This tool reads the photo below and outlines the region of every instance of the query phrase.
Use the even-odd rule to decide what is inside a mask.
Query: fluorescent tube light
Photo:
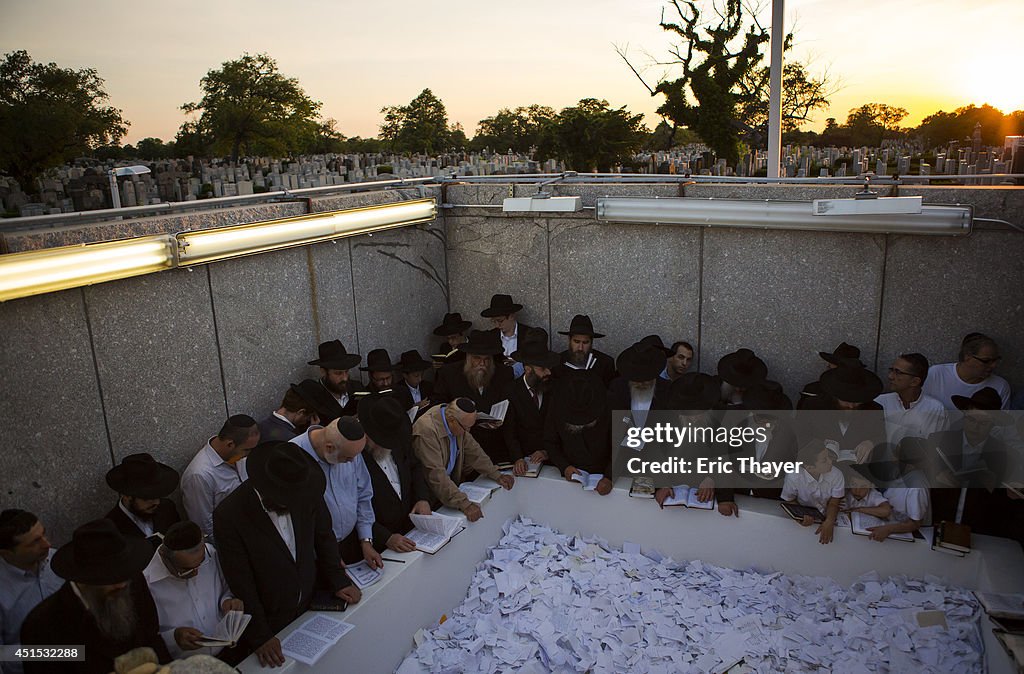
[[[291,247],[429,221],[436,218],[436,199],[430,198],[375,206],[316,214],[271,221],[204,230],[177,233],[179,267]]]
[[[941,206],[923,205],[920,214],[896,214],[890,213],[814,216],[812,202],[683,198],[609,198],[597,199],[597,220],[612,222],[653,223],[823,231],[941,235],[960,235],[970,233],[974,209],[970,206]]]
[[[565,196],[561,197],[511,197],[503,199],[503,212],[577,212],[582,210],[582,199],[578,196]]]
[[[171,235],[157,235],[116,241],[55,248],[0,255],[0,301],[57,291],[164,270],[174,266],[175,241]]]

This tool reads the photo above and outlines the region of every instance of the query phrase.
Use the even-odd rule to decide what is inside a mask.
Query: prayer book
[[[707,510],[712,510],[715,506],[716,499],[713,498],[706,502],[700,502],[698,499],[699,488],[684,485],[672,487],[672,494],[661,504],[665,507],[674,506],[681,506],[691,508]]]
[[[867,536],[871,535],[870,527],[883,526],[889,523],[875,516],[855,511],[849,514],[850,516],[852,532],[857,535]],[[888,536],[888,539],[914,542],[914,534],[907,532],[901,533],[893,533]]]
[[[636,498],[653,499],[655,496],[655,488],[653,483],[647,478],[638,477],[633,479],[628,496]]]
[[[510,402],[506,399],[495,403],[488,412],[477,411],[477,422],[491,422],[500,423],[504,421]]]
[[[374,569],[369,566],[365,560],[360,560],[357,564],[346,565],[345,571],[354,584],[361,590],[379,581],[383,574],[383,569]]]
[[[1014,484],[1006,482],[1002,482],[1002,486],[1014,494],[1020,499],[1024,499],[1024,491],[1021,491],[1024,487],[1018,483]]]
[[[325,590],[315,590],[310,602],[309,611],[316,611],[344,612],[348,605],[346,601],[338,597],[332,592]]]
[[[934,528],[932,549],[960,556],[964,556],[971,551],[971,531],[969,526],[948,521],[944,521]]]
[[[459,489],[468,497],[470,501],[479,505],[483,503],[490,495],[493,489],[485,486],[480,486],[473,483],[463,483],[459,485]]]
[[[438,513],[427,515],[411,514],[410,519],[414,526],[412,530],[404,535],[416,544],[417,549],[429,554],[434,554],[446,544],[458,533],[465,528],[460,518],[448,516]]]
[[[432,354],[431,357],[435,362],[442,363],[447,362],[448,358],[449,358],[460,351],[457,348],[443,354]]]
[[[281,646],[283,654],[305,664],[312,666],[322,657],[325,652],[343,636],[355,627],[353,625],[323,614],[318,614],[308,620],[297,629],[281,640]]]
[[[407,414],[411,422],[415,422],[416,416],[420,409],[418,405],[415,404],[407,410]]]
[[[974,594],[984,609],[991,617],[1018,620],[1024,620],[1024,594],[989,593],[976,591]]]
[[[213,636],[205,636],[196,642],[201,646],[206,647],[233,647],[238,641],[250,621],[252,616],[237,610],[232,610],[225,614],[216,628]]]
[[[963,482],[976,475],[987,472],[987,468],[978,468],[963,470],[957,470],[941,448],[935,447],[936,452],[946,467],[954,476]]]
[[[576,481],[582,484],[584,490],[595,490],[600,480],[604,478],[603,473],[589,473],[578,469],[578,472],[572,475],[571,480]]]
[[[515,477],[520,477],[537,478],[541,469],[543,464],[527,461],[527,470],[522,476],[514,476],[514,464],[510,462],[496,464],[496,466],[502,474],[512,475]]]
[[[810,506],[806,506],[795,503],[782,502],[780,505],[785,512],[793,519],[797,521],[802,521],[805,515],[811,516],[815,522],[824,522],[825,516],[820,509]]]
[[[997,630],[993,630],[993,632],[1008,654],[1013,660],[1019,672],[1024,670],[1024,635],[1009,633],[1005,631]]]

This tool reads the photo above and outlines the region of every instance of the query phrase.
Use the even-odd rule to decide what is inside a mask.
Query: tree
[[[60,165],[75,157],[88,154],[98,147],[118,143],[129,125],[118,109],[104,104],[109,98],[103,87],[104,81],[94,69],[64,69],[53,63],[34,63],[26,51],[15,51],[5,55],[0,67],[0,171],[14,177],[25,191],[35,192],[35,178],[46,169]]]
[[[809,121],[814,111],[828,107],[828,98],[832,93],[827,75],[817,78],[810,74],[806,65],[800,62],[787,60],[784,64],[783,71],[781,128],[783,132],[793,132]],[[738,85],[741,95],[737,110],[738,118],[762,135],[767,136],[769,119],[770,69],[767,65],[752,69],[742,77]],[[787,37],[785,48],[789,47],[791,35]]]
[[[577,106],[564,108],[545,128],[538,149],[539,158],[557,157],[564,161],[568,169],[584,172],[609,172],[614,165],[631,162],[634,154],[643,144],[649,132],[642,122],[643,114],[631,115],[625,108],[611,109],[607,101],[587,98],[580,101]]]
[[[180,134],[204,137],[211,141],[211,151],[229,155],[234,163],[243,150],[248,154],[285,154],[298,151],[316,135],[318,126],[317,117],[321,104],[307,96],[296,78],[287,78],[279,72],[276,61],[266,54],[251,55],[246,53],[241,58],[223,63],[220,69],[209,71],[200,83],[203,94],[201,101],[183,104],[182,109],[186,114],[201,113],[193,128],[183,124]]]
[[[159,138],[148,137],[139,141],[136,145],[134,157],[142,159],[154,160],[167,159],[173,157],[175,153],[175,145],[174,140],[166,144]]]
[[[449,128],[446,110],[442,101],[427,87],[406,106],[390,106],[380,109],[385,116],[384,120],[380,127],[380,138],[387,142],[391,151],[431,154],[451,146],[452,129]]]
[[[539,144],[544,129],[555,116],[555,110],[549,107],[535,104],[526,107],[517,107],[513,110],[504,107],[493,116],[480,120],[473,144],[479,149],[488,147],[497,152],[505,152],[510,149],[515,153],[525,154]]]

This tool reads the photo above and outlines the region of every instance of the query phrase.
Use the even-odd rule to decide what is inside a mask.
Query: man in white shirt
[[[184,505],[188,519],[198,524],[205,535],[213,535],[212,513],[222,500],[243,483],[244,476],[240,474],[238,463],[260,442],[259,429],[255,420],[245,415],[234,415],[228,419],[218,433],[197,453],[181,476],[181,488]]]
[[[198,643],[205,637],[218,637],[217,628],[223,616],[230,611],[244,611],[244,604],[231,594],[220,568],[216,549],[205,541],[200,528],[194,522],[180,522],[169,529],[155,555],[143,573],[157,608],[160,634],[175,659],[198,653],[217,655],[223,650],[219,647],[204,648]]]
[[[1003,378],[993,373],[1001,358],[999,348],[994,340],[982,333],[971,333],[963,338],[957,362],[935,365],[930,369],[927,381],[922,384],[925,393],[939,400],[947,410],[956,410],[951,396],[957,395],[968,398],[981,389],[989,387],[997,392],[1001,400],[1001,409],[1009,409],[1010,388],[1008,382]]]
[[[945,408],[940,401],[924,393],[922,387],[929,377],[929,367],[927,359],[920,353],[909,353],[898,356],[888,371],[889,392],[878,396],[875,400],[884,410],[887,440],[894,448],[905,436],[926,438],[933,433],[946,430],[947,426],[947,417]]]

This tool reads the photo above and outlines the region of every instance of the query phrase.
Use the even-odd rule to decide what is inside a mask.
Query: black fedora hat
[[[738,388],[748,388],[767,379],[767,365],[749,349],[741,348],[736,351],[722,357],[718,363],[718,375],[726,382]]]
[[[411,373],[423,371],[432,368],[432,362],[424,359],[417,350],[411,350],[402,353],[398,362],[394,364],[394,369],[399,372],[404,373]]]
[[[630,381],[648,381],[657,378],[665,366],[665,354],[656,346],[642,341],[633,344],[621,353],[617,359],[616,366],[621,375]]]
[[[951,400],[957,409],[964,411],[971,409],[976,409],[991,412],[992,419],[998,425],[1009,424],[1010,416],[1001,411],[1002,399],[994,388],[986,386],[973,393],[970,397],[955,395],[951,395]]]
[[[528,339],[514,352],[510,356],[512,359],[525,365],[536,366],[552,369],[556,367],[560,362],[560,356],[547,348],[546,339],[544,341],[533,339]]]
[[[265,501],[291,507],[322,497],[326,486],[326,478],[314,459],[301,448],[289,442],[269,442],[258,445],[249,455],[246,465],[249,480]]]
[[[856,364],[864,368],[863,363],[859,360],[861,352],[859,348],[849,344],[844,341],[834,349],[833,353],[823,352],[819,352],[819,356],[826,361],[838,366],[848,366]]]
[[[394,365],[393,365],[389,354],[386,349],[374,349],[368,353],[365,367],[359,367],[360,371],[369,372],[390,372],[394,370]]]
[[[472,326],[472,322],[463,320],[460,313],[457,312],[453,313],[446,313],[441,324],[433,330],[433,334],[446,337],[455,334],[463,333]]]
[[[606,335],[594,332],[593,323],[588,315],[576,315],[572,318],[568,331],[558,331],[562,335],[585,335],[589,336],[593,339],[604,337]]]
[[[840,366],[823,373],[819,379],[822,391],[833,398],[852,403],[866,403],[873,400],[882,393],[884,387],[881,381],[875,374],[864,368],[860,367]]]
[[[154,499],[166,497],[177,487],[179,480],[179,473],[171,467],[155,461],[149,453],[138,453],[125,456],[119,464],[107,472],[106,479],[108,486],[119,494],[146,499]]]
[[[743,407],[748,410],[779,411],[791,411],[793,407],[792,401],[786,396],[778,382],[767,380],[747,388],[743,396]]]
[[[660,336],[652,334],[644,337],[637,343],[641,344],[651,346],[660,350],[667,356],[673,355],[671,349],[665,346]]]
[[[308,361],[308,364],[322,367],[328,369],[347,370],[358,365],[361,360],[361,355],[354,353],[348,353],[343,343],[339,340],[333,340],[319,344],[318,349],[318,358],[314,360]]]
[[[125,538],[110,519],[100,519],[83,524],[74,531],[71,542],[59,548],[51,560],[51,566],[55,574],[66,580],[89,585],[113,585],[127,581],[144,570],[153,557],[153,546],[148,540],[141,538]]]
[[[492,317],[510,315],[519,311],[524,307],[520,304],[514,303],[510,295],[500,294],[496,294],[492,296],[489,307],[483,310],[480,315],[483,317]]]
[[[574,425],[585,425],[597,419],[602,414],[608,413],[607,404],[607,395],[600,379],[591,371],[573,371],[564,378],[557,380],[554,392],[557,418],[562,422]]]
[[[290,389],[295,393],[301,397],[308,407],[308,410],[316,413],[322,420],[331,415],[331,408],[334,403],[330,394],[319,381],[311,379],[306,379],[298,384],[290,384]]]
[[[400,403],[393,396],[385,394],[374,394],[363,397],[359,402],[357,414],[364,431],[368,437],[380,446],[391,449],[407,446],[411,441],[411,423],[408,415],[402,408]]]
[[[710,410],[719,402],[721,395],[721,387],[719,378],[707,374],[696,372],[688,372],[670,384],[668,401],[669,407],[674,410],[684,411],[689,410]]]
[[[475,330],[471,330],[468,337],[468,341],[458,345],[456,348],[466,354],[482,356],[487,355],[500,355],[504,353],[498,331],[495,329],[486,331]]]

